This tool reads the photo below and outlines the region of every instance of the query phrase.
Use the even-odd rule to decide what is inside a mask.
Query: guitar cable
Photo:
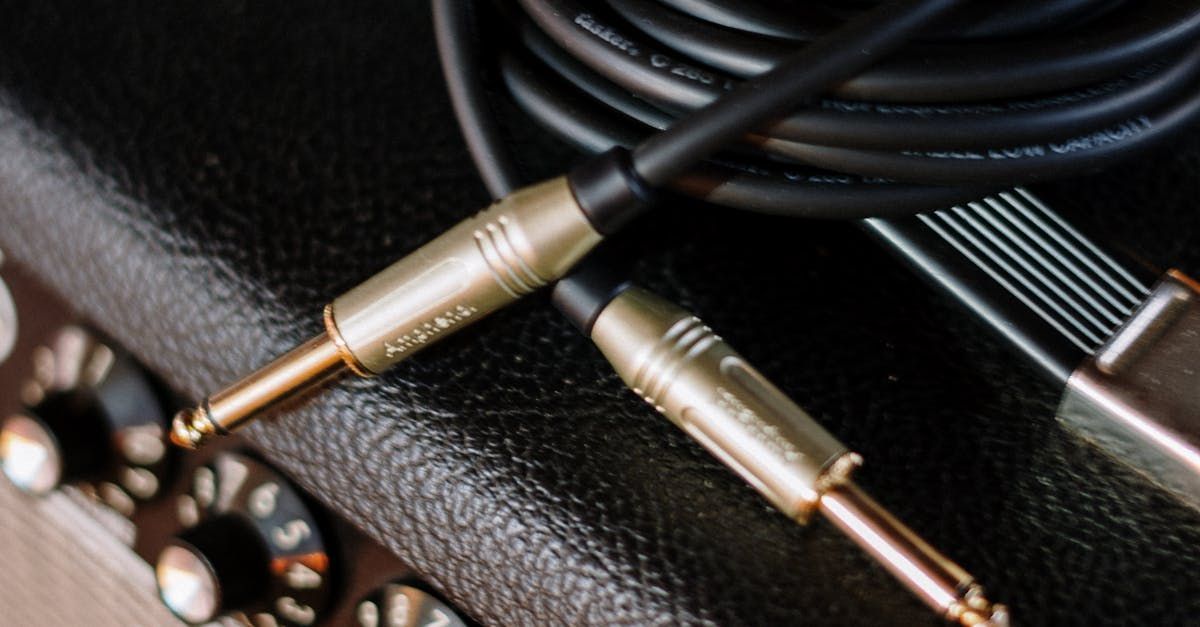
[[[632,150],[616,147],[581,163],[565,175],[515,191],[334,300],[324,310],[325,332],[174,417],[171,438],[177,445],[194,448],[210,438],[234,430],[282,403],[349,371],[360,376],[374,376],[487,315],[562,277],[608,235],[613,233],[650,206],[656,189],[752,129],[783,115],[831,86],[859,73],[903,45],[910,38],[960,4],[964,0],[899,0],[883,4],[844,22],[832,32],[797,51],[770,70],[733,87],[729,93],[680,122],[645,139]]]
[[[709,0],[611,0],[584,4],[570,0],[520,1],[521,13],[503,5],[496,10],[517,25],[518,37],[498,41],[501,75],[514,100],[536,120],[585,150],[600,153],[558,178],[514,191],[326,306],[324,333],[175,417],[172,440],[194,448],[341,374],[376,375],[474,321],[568,274],[591,250],[662,196],[664,189],[738,209],[827,218],[895,217],[970,201],[1004,186],[1088,172],[1156,146],[1191,123],[1200,111],[1200,9],[1165,0],[1140,3],[1091,0],[1019,3],[999,9],[953,0],[904,0],[855,11],[824,3],[782,13],[776,5]],[[802,521],[819,509],[933,608],[962,625],[1003,624],[1008,613],[985,600],[972,579],[875,504],[848,479],[857,459],[692,316],[638,288],[609,289],[601,299],[580,278],[559,283],[557,301],[595,314],[576,318],[629,385],[793,518]],[[475,61],[441,43],[448,82],[466,137],[497,132],[485,116],[463,115],[483,89],[469,80],[455,81],[453,69]],[[507,193],[516,178],[481,166],[488,189]]]
[[[1008,185],[1088,172],[1158,145],[1193,122],[1200,110],[1200,9],[1167,0],[1138,3],[1089,0],[1017,3],[1022,11],[951,0],[904,0],[853,11],[824,2],[787,14],[763,4],[708,0],[614,0],[589,3],[521,0],[522,13],[503,6],[497,9],[518,25],[519,38],[498,42],[502,78],[515,101],[537,121],[595,155],[557,179],[515,190],[325,307],[325,332],[175,417],[171,440],[188,448],[242,426],[268,410],[343,373],[373,376],[490,313],[568,274],[593,248],[667,193],[679,193],[737,209],[839,219],[902,216],[975,199]],[[637,288],[618,290],[595,317],[590,334],[627,382],[783,510],[799,520],[818,509],[829,516],[930,605],[961,624],[1001,624],[1008,614],[985,600],[969,577],[854,488],[847,476],[855,458],[691,316]],[[745,422],[793,430],[791,444],[816,447],[802,455]],[[701,401],[697,388],[719,384],[731,396]],[[759,446],[757,456],[737,457],[736,446]],[[737,435],[705,433],[740,423]],[[688,422],[684,408],[700,412],[701,422]],[[653,363],[642,362],[647,345],[654,347]],[[779,465],[760,473],[753,460]],[[484,124],[464,134],[493,132]],[[798,455],[811,461],[786,467]],[[766,482],[781,479],[791,492]],[[705,357],[690,363],[679,353]],[[673,363],[669,377],[657,367]]]
[[[688,195],[733,208],[797,216],[841,219],[905,215],[966,202],[1005,187],[1091,172],[1162,143],[1194,122],[1200,107],[1200,7],[1175,1],[1030,0],[1000,4],[968,3],[939,28],[800,109],[728,147],[727,151],[672,181],[671,186]],[[639,144],[650,132],[671,127],[739,81],[773,66],[782,56],[835,24],[844,3],[734,2],[730,0],[520,0],[521,12],[497,8],[518,35],[509,39],[490,32],[505,84],[515,102],[545,127],[587,153]]]
[[[1138,154],[1193,125],[1200,106],[1200,7],[1176,2],[1071,2],[1007,2],[1002,9],[972,4],[918,42],[834,89],[833,94],[691,170],[672,186],[686,195],[740,209],[807,217],[866,218],[857,224],[992,328],[1052,384],[1063,390],[1056,416],[1067,429],[1194,508],[1200,504],[1200,297],[1200,284],[1175,268],[1164,273],[1110,254],[1027,190],[1010,185],[1090,172],[1116,159]],[[636,144],[647,132],[672,125],[676,113],[712,98],[733,78],[768,67],[781,51],[822,31],[837,12],[820,3],[782,11],[771,3],[716,0],[610,0],[606,3],[523,2],[524,13],[497,7],[518,35],[509,38],[481,32],[496,50],[504,87],[518,106],[561,139],[589,153]]]
[[[1194,4],[1155,0],[1150,2],[1020,2],[996,11],[976,4],[932,34],[835,89],[832,96],[787,118],[676,181],[676,190],[734,208],[809,217],[862,218],[861,227],[974,313],[1063,391],[1056,414],[1063,426],[1192,507],[1200,509],[1200,379],[1200,284],[1177,269],[1161,272],[1110,254],[1027,190],[1009,186],[1090,172],[1114,159],[1134,156],[1193,125],[1200,107],[1200,9]],[[729,80],[769,66],[786,44],[811,37],[829,24],[829,8],[781,11],[769,3],[736,3],[714,0],[616,0],[585,6],[576,0],[522,1],[523,13],[496,9],[516,25],[517,37],[494,41],[505,86],[516,104],[555,135],[589,153],[636,144],[649,130],[672,125],[673,114],[712,98]]]
[[[655,67],[662,58],[646,35],[608,25],[604,3],[586,11],[565,0],[520,5],[552,40],[610,79],[653,80],[728,90],[646,137],[645,124],[625,114],[655,112],[661,119],[685,104],[665,88],[636,97],[603,91],[603,105],[584,90],[611,87],[612,82],[563,80],[522,87],[515,55],[505,54],[505,75],[515,99],[533,115],[582,146],[602,153],[555,179],[518,190],[336,299],[324,311],[326,332],[176,417],[172,436],[177,444],[194,447],[339,374],[375,375],[482,317],[563,276],[598,243],[648,207],[657,188],[666,186],[743,209],[840,218],[911,213],[973,198],[983,184],[1073,173],[1148,149],[1184,127],[1200,112],[1200,90],[1194,89],[1200,9],[1168,0],[1137,3],[1102,0],[1065,0],[1039,13],[1032,26],[1009,9],[947,0],[907,0],[885,3],[831,22],[832,28],[780,57],[784,31],[805,35],[795,16],[776,22],[776,32],[737,39],[768,46],[759,58],[772,68],[741,81],[715,73],[691,73],[700,63]],[[1057,115],[1085,124],[1100,124],[1100,130],[1018,150],[988,148],[981,160],[951,128],[961,125],[977,130],[1012,130],[1011,116],[1027,121]],[[910,138],[920,150],[822,146],[750,131],[765,126],[783,132],[813,114],[847,137],[851,127],[883,127],[849,144],[895,143],[912,134],[907,127],[940,131]],[[912,100],[932,94],[945,98],[1011,97],[999,104],[921,104]],[[733,6],[719,0],[669,0],[673,7],[701,8],[728,18]],[[1054,26],[1038,47],[1002,38],[1048,23]],[[1112,128],[1096,110],[1125,112],[1129,100],[1150,107]],[[715,62],[730,55],[715,54],[721,39],[706,30],[690,39]],[[804,170],[788,159],[802,158],[832,168],[862,169],[866,176]],[[818,95],[830,89],[839,97],[893,97],[891,104],[818,100]],[[761,11],[744,13],[744,31],[727,30],[739,35],[765,28]],[[975,187],[890,182],[883,177],[970,183]],[[947,16],[951,17],[932,30],[933,43],[903,44]],[[830,116],[849,116],[850,123],[833,124]],[[1166,93],[1165,104],[1145,94]],[[945,167],[945,174],[930,172],[934,163]],[[1066,88],[1037,98],[1022,96]],[[746,74],[765,67],[741,65]],[[813,105],[795,113],[798,102]],[[1144,85],[1169,80],[1153,90]]]
[[[594,341],[628,387],[670,420],[755,489],[778,510],[803,525],[818,511],[863,549],[918,598],[945,619],[963,625],[1001,627],[1010,624],[1007,607],[990,602],[972,576],[918,536],[856,486],[851,476],[863,462],[767,379],[697,317],[645,289],[629,283],[595,254],[553,286],[552,303],[585,335]],[[433,10],[439,53],[455,113],[477,170],[494,198],[502,198],[518,187],[522,178],[486,101],[471,5],[457,0],[433,0]]]
[[[1200,288],[1177,270],[1157,281],[1126,270],[1024,191],[1003,191],[1009,185],[1088,172],[1143,152],[1186,129],[1200,113],[1200,7],[1171,0],[1022,0],[997,7],[981,3],[897,2],[862,10],[827,1],[786,8],[764,0],[610,0],[583,4],[574,0],[525,1],[493,7],[509,27],[474,34],[495,48],[503,81],[515,103],[549,130],[595,156],[559,179],[521,189],[331,303],[325,310],[325,333],[176,417],[171,438],[187,448],[238,427],[280,403],[346,371],[370,377],[495,310],[561,277],[596,244],[638,214],[660,193],[680,193],[738,209],[819,218],[869,218],[860,224],[977,314],[1065,390],[1058,415],[1070,429],[1200,509],[1200,386],[1192,366],[1200,352]],[[484,126],[463,132],[496,132]]]
[[[779,511],[803,525],[818,511],[896,578],[899,582],[944,619],[965,626],[1005,627],[1010,623],[1007,607],[990,602],[975,579],[884,509],[854,483],[853,476],[863,459],[849,450],[694,315],[643,288],[616,279],[591,259],[554,287],[554,304],[598,347],[628,387],[751,486]]]

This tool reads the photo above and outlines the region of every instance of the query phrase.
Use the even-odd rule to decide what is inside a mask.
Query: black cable
[[[1188,43],[1194,43],[1200,20],[1195,5],[1164,0],[1122,3],[1099,19],[1082,24],[1058,23],[1054,32],[1024,36],[1017,34],[1003,39],[942,36],[912,44],[877,65],[831,90],[838,97],[864,101],[920,103],[977,101],[1061,91],[1098,82],[1149,63]],[[674,53],[675,58],[726,73],[719,78],[749,78],[770,69],[808,39],[779,40],[757,37],[723,28],[665,8],[654,0],[610,0],[596,8],[575,0],[556,0],[550,3],[528,3],[528,15],[550,36],[581,59],[597,52],[611,64],[595,68],[616,81],[637,78],[636,73],[619,72],[629,62],[605,53],[568,27],[573,14],[601,16],[636,44],[646,45],[645,54]],[[719,93],[704,87],[722,87],[721,82],[690,84],[691,89],[669,97],[679,105],[686,105],[682,98],[696,99],[690,107]],[[1011,10],[1006,3],[1001,11],[1001,16]],[[1113,3],[1092,1],[1092,5]]]
[[[478,40],[474,35],[474,21],[469,4],[460,0],[433,0],[435,34],[452,104],[470,155],[493,199],[502,198],[526,183],[519,174],[514,155],[504,142],[488,107]],[[562,314],[586,334],[603,308],[628,285],[627,280],[608,263],[593,256],[569,275],[555,284],[552,301]]]
[[[769,161],[730,157],[702,163],[670,186],[686,194],[719,204],[767,213],[819,218],[860,218],[885,215],[904,215],[934,207],[943,207],[980,196],[979,189],[895,184],[885,180],[831,173]],[[537,70],[507,56],[502,63],[504,77],[518,103],[534,118],[564,140],[587,152],[601,152],[614,145],[633,147],[645,134],[645,128],[578,92],[573,85],[539,78]]]
[[[666,185],[694,164],[761,125],[763,121],[780,117],[817,95],[829,86],[861,72],[903,44],[917,32],[958,4],[960,0],[907,0],[884,5],[849,21],[828,36],[815,40],[782,60],[772,69],[748,79],[723,96],[642,142],[633,152],[633,165],[646,182],[655,186]],[[524,7],[544,7],[548,5],[525,0]]]
[[[515,157],[502,138],[488,101],[483,72],[484,62],[470,4],[453,0],[433,0],[435,33],[451,100],[469,152],[490,194],[495,198],[500,198],[512,192],[524,183],[517,170]],[[556,284],[552,301],[576,326],[587,331],[591,323],[607,303],[627,285],[618,273],[613,272],[604,262],[590,259],[574,272]],[[896,190],[887,190],[894,206],[908,207],[904,202],[896,203]],[[759,188],[756,192],[760,198],[771,198],[775,196]],[[918,193],[917,203],[927,202],[929,195]]]
[[[1041,21],[1018,20],[1003,12],[992,14],[987,27],[956,14],[962,35],[943,27],[934,43],[923,44],[849,82],[841,91],[862,91],[872,84],[895,103],[830,100],[794,113],[769,130],[680,175],[671,186],[694,196],[743,209],[815,217],[854,218],[903,214],[960,203],[988,190],[980,184],[1005,184],[1026,178],[1030,157],[963,158],[928,153],[939,150],[973,151],[981,146],[1042,142],[1065,137],[1059,150],[1044,150],[1032,167],[1053,175],[1106,164],[1137,149],[1151,146],[1194,119],[1199,101],[1200,48],[1192,38],[1200,24],[1200,10],[1155,1],[1134,17],[1125,3],[1073,0],[1042,4]],[[648,97],[638,81],[610,81],[592,65],[607,58],[572,55],[583,47],[559,46],[535,19],[545,10],[561,23],[572,22],[567,0],[526,4],[535,20],[507,12],[522,27],[499,57],[499,71],[516,103],[551,130],[587,152],[601,152],[613,146],[635,147],[652,131],[670,127],[685,108]],[[454,106],[476,165],[493,196],[503,196],[519,184],[515,161],[496,128],[484,84],[497,56],[472,25],[471,3],[434,1],[440,50]],[[890,94],[879,86],[902,85],[898,77],[913,75],[920,56],[962,48],[960,72],[922,78],[947,82],[945,95],[964,95],[990,62],[987,55],[1014,48],[1032,36],[1073,43],[1040,47],[1042,53],[1016,55],[1025,69],[1040,68],[1032,79],[1004,87],[1012,99],[995,101],[904,103],[905,89]],[[649,0],[610,0],[609,4],[628,17],[648,24],[646,9],[660,11],[653,30],[684,35],[668,8]],[[1042,84],[1073,68],[1116,73],[1093,85],[1080,80],[1062,84],[1068,89],[1046,92]],[[574,20],[588,23],[584,30],[613,50],[634,45],[624,32],[606,31],[576,14]],[[830,13],[810,28],[784,23],[786,33],[816,37],[836,23]],[[716,7],[714,0],[660,0],[675,7]],[[922,183],[953,182],[957,187],[893,182],[896,171]],[[756,37],[776,47],[781,40],[739,29],[736,37]],[[703,36],[725,27],[709,21]],[[1117,46],[1121,54],[1105,54],[1105,45]],[[941,69],[949,63],[943,58],[929,65]],[[853,172],[829,172],[804,163]],[[701,42],[717,47],[720,39],[710,37]],[[578,32],[568,43],[588,37]],[[654,55],[645,47],[638,56]]]
[[[770,68],[741,82],[729,80],[721,83],[722,95],[697,104],[688,114],[641,140],[631,151],[619,148],[606,151],[600,158],[585,161],[567,174],[575,199],[593,227],[603,234],[612,234],[653,202],[655,191],[671,182],[717,151],[742,138],[749,131],[770,124],[801,105],[805,105],[883,59],[917,33],[932,24],[965,0],[892,0],[858,14],[785,56]],[[661,55],[646,56],[641,49],[570,2],[559,0],[542,1],[521,0],[521,4],[545,29],[556,30],[561,42],[582,42],[595,54],[612,53],[610,70],[639,71],[638,61],[643,61],[642,71],[667,68],[672,63]],[[675,66],[672,71],[688,79],[712,85],[712,77],[687,66]]]
[[[956,15],[960,35],[945,27],[936,35],[946,47],[946,39],[981,37],[977,44],[993,50],[1014,44],[1004,38],[1054,35],[1084,42],[1134,42],[1164,56],[1097,54],[1095,45],[1074,49],[1071,58],[1084,65],[1124,71],[1139,62],[1142,66],[1091,85],[1072,82],[1067,90],[1049,93],[1023,82],[1007,88],[1016,97],[1005,101],[902,104],[825,101],[821,107],[800,110],[751,142],[731,147],[725,155],[692,168],[673,182],[674,188],[701,198],[745,209],[821,217],[887,216],[952,205],[980,194],[979,187],[897,184],[885,178],[888,168],[920,173],[919,179],[928,181],[1005,182],[1021,173],[1019,159],[993,159],[983,169],[965,160],[947,161],[906,148],[971,150],[979,144],[1042,142],[1132,120],[1131,138],[1110,133],[1094,143],[1074,139],[1077,150],[1063,150],[1040,161],[1041,168],[1060,160],[1058,171],[1084,164],[1103,165],[1139,144],[1151,145],[1160,139],[1165,129],[1180,128],[1196,116],[1200,47],[1183,35],[1193,32],[1199,11],[1159,2],[1119,29],[1111,25],[1130,16],[1119,11],[1123,3],[1066,0],[1027,7],[1041,18],[1023,20],[1002,12],[969,20],[965,14]],[[668,128],[676,118],[672,108],[606,78],[550,39],[534,22],[517,17],[521,33],[499,57],[499,71],[517,104],[550,129],[585,151],[601,152],[615,145],[635,147],[650,130]],[[470,3],[434,0],[440,50],[454,106],[476,166],[495,197],[506,195],[521,183],[513,158],[498,132],[484,84],[495,58],[473,26]],[[561,282],[554,301],[567,316],[583,326],[617,289],[615,278],[594,261]],[[769,11],[737,13],[729,10],[757,6],[739,3],[734,7],[717,0],[660,0],[664,4],[693,9],[716,20],[742,15],[761,20]],[[646,21],[648,9],[668,10],[648,0],[610,0],[611,5],[633,19]],[[835,162],[860,174],[834,174],[769,156],[768,151],[826,165]],[[811,27],[782,23],[780,32],[815,37],[834,23],[829,15],[817,19]],[[865,81],[887,85],[889,73],[911,62],[902,58],[869,70],[884,78]],[[659,14],[652,30],[664,31],[679,27],[669,12]],[[1138,133],[1149,111],[1159,111],[1157,127]],[[620,34],[601,31],[613,46],[630,43]],[[1025,64],[1055,66],[1044,58],[1026,57]],[[979,59],[966,54],[966,66],[978,69]]]
[[[495,119],[487,108],[489,102],[480,71],[482,64],[478,56],[478,45],[483,35],[474,28],[473,3],[435,1],[432,5],[434,26],[443,75],[460,128],[479,173],[489,191],[495,199],[505,196],[519,185],[519,177],[511,155],[501,149],[503,140]]]
[[[700,125],[699,109],[718,99],[726,103],[740,85],[762,85],[757,76],[817,38],[876,3],[811,2],[799,9],[779,2],[708,0],[521,0],[522,11],[504,11],[517,27],[500,58],[503,77],[516,102],[557,134],[587,151],[602,151],[616,144],[634,148],[636,169],[700,198],[737,208],[814,217],[849,218],[919,211],[961,201],[995,187],[1089,173],[1160,145],[1191,125],[1200,114],[1200,6],[1169,0],[1061,0],[1053,2],[971,3],[928,30],[923,38],[832,89],[829,97],[816,101],[793,100],[777,123],[751,133],[700,167],[688,167],[689,146],[713,147],[704,141],[688,144],[650,137],[654,131],[671,128],[659,138]],[[646,150],[672,163],[670,172],[656,170],[658,158],[636,164]],[[758,93],[780,91],[774,84]]]

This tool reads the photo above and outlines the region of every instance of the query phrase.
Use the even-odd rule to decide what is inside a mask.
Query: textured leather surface
[[[0,4],[0,243],[182,391],[201,395],[319,330],[319,309],[327,299],[471,212],[486,200],[459,139],[441,86],[425,2],[312,3],[306,2],[103,3],[38,0]],[[279,420],[253,427],[251,434],[279,465],[328,504],[394,550],[469,613],[493,624],[938,624],[929,614],[825,523],[801,529],[786,520],[622,387],[592,346],[554,313],[542,295],[502,313],[376,380],[344,383]],[[1052,419],[1057,392],[853,228],[675,206],[643,221],[626,243],[639,257],[637,279],[695,311],[868,460],[859,481],[903,519],[973,573],[1026,624],[1187,624],[1200,615],[1200,518],[1065,433]],[[1143,257],[1199,274],[1200,141],[1191,136],[1163,154],[1110,175],[1048,189],[1047,198],[1092,227],[1109,227]]]

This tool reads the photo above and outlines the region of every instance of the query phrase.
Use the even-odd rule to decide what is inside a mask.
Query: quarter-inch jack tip
[[[1010,627],[1010,617],[1007,606],[989,601],[984,595],[981,586],[972,583],[963,594],[960,600],[948,613],[948,619],[955,621],[966,627]]]
[[[195,449],[200,446],[216,432],[213,423],[208,419],[207,412],[202,408],[188,408],[180,411],[174,416],[170,433],[170,441],[177,446],[187,449]]]

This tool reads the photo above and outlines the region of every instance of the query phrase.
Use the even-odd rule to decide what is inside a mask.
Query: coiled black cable
[[[712,151],[712,143],[686,144],[668,136],[648,143],[669,149],[635,151],[635,167],[652,184],[668,183],[687,194],[731,207],[812,217],[855,218],[921,211],[967,200],[991,188],[1092,172],[1165,142],[1200,118],[1200,5],[1172,0],[1033,0],[1007,3],[969,3],[891,57],[836,87],[827,98],[796,103],[785,117],[684,173],[671,166],[697,150]],[[515,28],[495,27],[489,31],[520,33],[512,37],[491,36],[503,81],[516,102],[536,120],[582,149],[596,153],[614,145],[639,146],[651,131],[712,123],[694,112],[808,46],[810,40],[877,6],[872,2],[785,2],[781,0],[520,0],[520,11],[504,2],[494,9]]]

